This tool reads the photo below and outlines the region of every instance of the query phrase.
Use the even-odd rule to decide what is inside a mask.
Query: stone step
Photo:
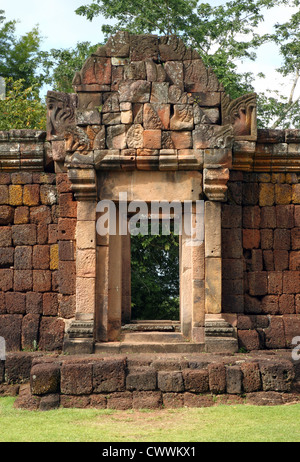
[[[109,342],[107,343],[96,343],[94,351],[95,354],[110,354],[153,353],[180,353],[184,354],[191,353],[201,353],[205,352],[205,343],[192,343],[188,342],[178,343],[137,343],[115,342]]]
[[[121,341],[128,343],[137,343],[135,342],[144,343],[177,343],[181,343],[185,342],[185,340],[181,333],[175,332],[159,332],[155,331],[147,332],[131,332],[133,331],[125,332],[123,331],[121,335]]]
[[[180,322],[172,321],[135,321],[128,324],[122,325],[122,332],[154,332],[152,331],[161,332],[180,332]]]

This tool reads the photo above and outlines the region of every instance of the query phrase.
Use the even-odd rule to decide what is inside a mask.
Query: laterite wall
[[[289,348],[292,339],[300,333],[300,211],[300,186],[297,173],[253,173],[232,171],[228,185],[228,201],[222,207],[223,301],[223,312],[236,314],[230,319],[238,328],[239,347],[247,350]]]
[[[62,349],[65,328],[74,316],[75,310],[75,265],[74,256],[75,244],[76,206],[70,188],[70,184],[66,173],[29,172],[22,170],[21,164],[19,172],[0,172],[0,336],[4,337],[7,351],[58,350]],[[43,157],[46,145],[40,140],[30,144],[26,143],[26,129],[18,137],[18,142],[12,141],[15,132],[1,132],[1,138],[7,138],[0,146],[1,152],[19,149],[21,159],[25,145],[30,158],[34,158],[34,153],[39,149]]]

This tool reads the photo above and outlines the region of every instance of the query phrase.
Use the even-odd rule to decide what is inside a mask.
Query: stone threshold
[[[176,354],[193,353],[203,353],[205,350],[205,344],[203,343],[177,342],[176,343],[148,342],[137,341],[128,343],[130,342],[122,342],[95,343],[94,352],[96,354],[127,354],[146,353],[150,354],[154,353],[172,353]],[[131,334],[132,336],[137,334]]]

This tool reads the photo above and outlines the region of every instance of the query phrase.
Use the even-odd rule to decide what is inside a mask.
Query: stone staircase
[[[204,351],[204,344],[193,343],[186,340],[182,334],[179,321],[154,321],[132,321],[131,323],[123,325],[119,342],[97,343],[95,346],[95,353],[182,353],[196,353]]]
[[[236,329],[228,322],[221,318],[214,319],[206,319],[205,324],[205,351],[211,353],[223,351],[226,352],[236,353],[238,350],[238,342],[236,336]]]

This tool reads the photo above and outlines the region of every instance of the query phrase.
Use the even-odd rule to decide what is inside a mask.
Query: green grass
[[[85,410],[75,409],[60,409],[46,412],[21,410],[13,408],[14,398],[0,398],[0,420],[1,424],[0,441],[5,442],[155,442],[300,442],[300,436],[299,422],[300,416],[300,404],[280,406],[260,407],[245,405],[222,405],[208,408],[170,409],[151,411],[121,411],[89,409]]]

